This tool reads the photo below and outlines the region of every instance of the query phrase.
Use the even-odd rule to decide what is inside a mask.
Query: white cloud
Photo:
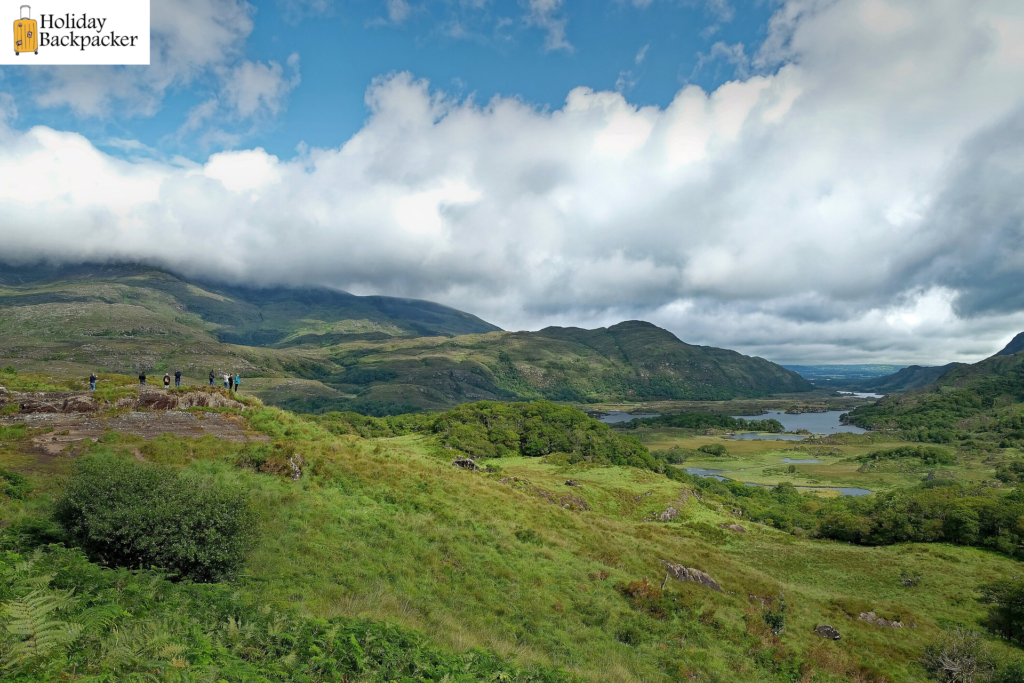
[[[642,64],[650,47],[650,44],[645,44],[637,53],[635,57],[635,64],[638,65]]]
[[[566,37],[566,30],[567,18],[562,14],[563,6],[563,0],[528,0],[528,7],[527,22],[543,29],[546,33],[544,48],[547,51],[563,50],[573,52],[573,47]]]
[[[389,18],[393,23],[401,23],[409,16],[411,9],[409,3],[405,0],[387,0],[387,10]]]
[[[780,360],[876,360],[921,362],[970,360],[995,351],[1024,325],[1024,66],[1015,28],[1024,24],[1024,6],[1014,0],[853,0],[792,0],[778,9],[766,47],[755,56],[760,74],[732,81],[711,92],[687,85],[666,108],[633,106],[621,93],[574,89],[561,109],[542,112],[515,98],[496,98],[484,106],[444,96],[404,73],[375,81],[366,95],[371,113],[363,129],[339,149],[313,149],[286,161],[258,149],[215,155],[202,165],[119,160],[98,150],[80,136],[40,127],[19,131],[0,125],[0,234],[6,258],[143,258],[188,272],[260,283],[328,284],[352,290],[441,300],[513,329],[558,324],[595,325],[639,316],[667,326],[688,341],[728,346]],[[230,100],[240,113],[269,100],[239,97]],[[878,22],[891,9],[897,20]]]

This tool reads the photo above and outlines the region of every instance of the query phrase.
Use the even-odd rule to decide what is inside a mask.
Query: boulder
[[[813,632],[823,638],[834,640],[839,640],[841,636],[838,630],[829,625],[818,625],[813,630]]]
[[[724,592],[718,583],[706,573],[696,568],[689,568],[679,564],[669,562],[662,559],[661,562],[666,566],[667,572],[666,581],[669,576],[681,582],[695,582],[718,592]]]
[[[34,399],[25,399],[20,402],[20,411],[26,413],[56,413],[60,412],[57,407],[56,407],[50,403]]]
[[[746,533],[745,528],[738,524],[719,524],[720,528],[732,531],[738,533]]]
[[[454,466],[473,471],[481,471],[482,469],[475,461],[469,458],[457,458],[450,463]]]
[[[868,612],[859,614],[858,619],[867,623],[875,625],[880,627],[897,629],[905,627],[903,623],[899,621],[891,621],[877,616],[872,610]]]
[[[565,482],[566,487],[567,486],[574,487],[580,487],[581,485],[578,481],[571,479],[570,479]]]
[[[87,396],[73,396],[64,401],[61,412],[68,413],[78,413],[95,412],[98,408],[95,400]]]
[[[667,522],[675,520],[679,515],[680,511],[675,508],[670,506],[663,512],[657,517],[658,521]]]

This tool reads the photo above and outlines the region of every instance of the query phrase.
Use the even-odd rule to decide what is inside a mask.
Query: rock
[[[571,479],[570,479],[565,482],[566,487],[567,486],[574,487],[580,487],[581,485],[578,481]]]
[[[904,624],[899,621],[891,621],[877,616],[872,610],[868,612],[859,614],[858,619],[867,623],[886,628],[903,628]]]
[[[454,466],[473,471],[481,471],[482,469],[475,461],[469,458],[457,458],[450,463]]]
[[[46,402],[34,399],[25,399],[20,402],[20,408],[21,412],[30,413],[59,413],[58,408],[51,404]]]
[[[662,559],[661,561],[666,567],[667,571],[667,575],[681,582],[696,582],[718,592],[724,592],[717,581],[716,581],[706,573],[698,569],[684,567],[683,565],[669,562]]]
[[[829,625],[818,625],[812,631],[823,638],[834,640],[839,640],[841,636],[838,630]]]
[[[634,498],[635,501],[639,501],[643,499],[652,495],[654,491],[649,491],[647,492],[639,495]]]
[[[61,412],[68,413],[78,413],[95,412],[98,408],[96,402],[91,397],[83,396],[72,396],[63,403]]]
[[[738,524],[719,524],[720,528],[726,529],[738,533],[746,533],[745,528]]]
[[[296,454],[287,460],[290,472],[289,475],[291,479],[296,481],[300,479],[302,475],[302,468],[308,464],[304,460],[301,455]]]
[[[670,506],[663,512],[657,517],[658,521],[667,522],[671,521],[675,519],[680,515],[680,511],[675,508]]]

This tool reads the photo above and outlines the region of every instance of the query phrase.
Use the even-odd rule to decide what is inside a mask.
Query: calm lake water
[[[848,411],[831,411],[823,413],[806,413],[793,415],[787,414],[782,411],[769,411],[765,414],[753,416],[733,416],[748,419],[776,419],[781,423],[786,431],[797,431],[804,429],[814,434],[828,435],[841,432],[858,433],[866,433],[865,429],[851,425],[842,425],[839,421],[839,416]]]
[[[860,398],[881,398],[885,395],[874,393],[855,392],[841,391],[836,392],[845,395],[849,395]]]
[[[627,422],[633,419],[640,418],[647,418],[658,417],[658,414],[635,414],[619,411],[610,411],[602,417],[597,418],[598,420],[607,424],[613,424]]]
[[[802,459],[798,458],[792,458],[786,457],[781,459],[782,462],[790,464],[815,463],[820,463],[821,460],[814,458],[806,458]]]
[[[775,434],[765,434],[748,432],[728,436],[729,439],[742,440],[769,440],[792,441],[804,441],[806,437],[797,435]]]
[[[797,486],[796,488],[800,490],[833,490],[837,491],[844,496],[863,496],[873,493],[871,490],[853,487],[806,486]],[[724,470],[694,467],[685,468],[686,473],[693,476],[711,478],[717,479],[719,481],[726,481],[730,479],[722,474],[728,471]],[[751,487],[762,487],[771,488],[771,486],[746,482],[743,485]]]

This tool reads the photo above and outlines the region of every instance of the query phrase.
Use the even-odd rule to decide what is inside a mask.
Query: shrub
[[[987,680],[993,668],[993,660],[988,648],[978,633],[960,628],[956,628],[946,632],[938,642],[926,648],[923,660],[924,665],[938,680],[950,683],[976,683]]]
[[[957,461],[956,455],[946,449],[933,446],[904,446],[895,448],[877,450],[860,457],[859,460],[866,462],[882,460],[893,460],[909,458],[919,459],[926,465],[954,465]]]
[[[103,564],[131,568],[160,567],[179,577],[200,581],[211,581],[229,575],[239,567],[254,538],[255,527],[246,492],[239,487],[179,474],[170,468],[139,463],[109,455],[93,455],[79,460],[66,490],[56,503],[54,517],[74,543]]]
[[[777,600],[768,599],[763,602],[762,607],[762,619],[769,628],[773,634],[777,635],[782,633],[785,628],[787,605],[783,595],[780,593]]]
[[[728,452],[725,446],[721,444],[706,444],[698,448],[698,451],[703,453],[715,456],[726,456]]]
[[[24,499],[31,490],[31,486],[28,480],[22,475],[18,473],[0,469],[0,495],[15,499]]]

